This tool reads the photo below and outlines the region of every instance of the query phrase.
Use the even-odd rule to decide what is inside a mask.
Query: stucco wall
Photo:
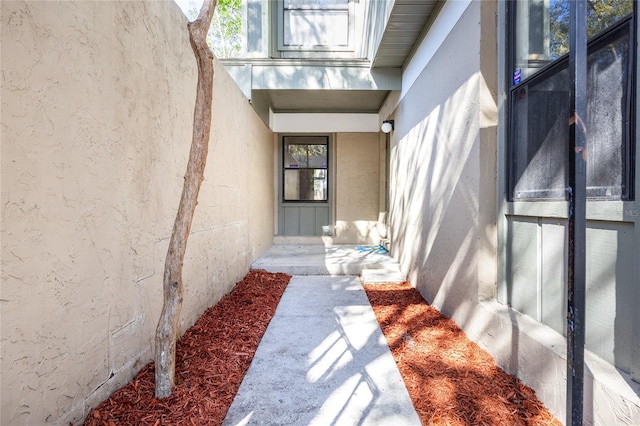
[[[399,103],[394,113],[395,123],[391,149],[391,224],[392,250],[414,284],[432,302],[450,315],[477,299],[478,255],[480,233],[479,220],[480,190],[480,105],[481,87],[484,83],[480,72],[478,4],[473,3],[455,26],[465,33],[462,39],[457,32],[449,36]]]
[[[378,230],[380,173],[380,142],[378,133],[337,133],[336,140],[335,218],[335,227],[333,243],[370,244],[379,244],[379,238]]]
[[[392,254],[400,260],[402,268],[428,301],[454,319],[474,341],[491,353],[502,368],[516,375],[536,390],[538,396],[561,421],[565,420],[566,369],[565,339],[557,332],[496,302],[496,288],[498,264],[496,214],[498,198],[505,195],[497,189],[498,140],[496,131],[507,124],[498,122],[497,93],[498,80],[497,29],[498,1],[472,1],[446,2],[435,26],[439,34],[427,35],[414,60],[406,69],[415,69],[421,53],[426,52],[422,71],[410,88],[403,84],[403,94],[397,95],[396,108],[391,97],[383,109],[383,118],[394,118],[396,131],[392,133],[390,218],[391,224]],[[637,424],[640,420],[640,386],[622,373],[587,351],[585,382],[585,424]]]
[[[1,387],[2,402],[0,424],[64,424],[81,420],[88,410],[130,379],[153,355],[153,337],[162,301],[162,276],[166,249],[180,195],[190,143],[196,79],[195,61],[186,33],[186,20],[173,2],[1,2],[2,23],[2,127],[1,186],[2,190]],[[248,270],[252,261],[271,245],[273,236],[272,136],[220,65],[216,65],[212,136],[207,167],[185,259],[185,298],[181,321],[181,331],[193,323],[206,307],[216,303]]]

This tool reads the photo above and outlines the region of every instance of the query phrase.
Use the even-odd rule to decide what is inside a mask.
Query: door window
[[[324,202],[328,201],[328,137],[293,137],[285,136],[283,154],[283,189],[284,201]]]

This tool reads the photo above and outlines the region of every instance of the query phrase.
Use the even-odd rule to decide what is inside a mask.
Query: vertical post
[[[585,276],[586,258],[585,254],[586,238],[586,164],[588,152],[586,148],[587,54],[587,25],[586,0],[570,0],[570,38],[569,69],[571,86],[570,93],[571,104],[570,131],[570,145],[571,149],[569,173],[568,251],[568,278],[567,347],[567,402],[566,425],[581,426],[583,417],[585,320]]]

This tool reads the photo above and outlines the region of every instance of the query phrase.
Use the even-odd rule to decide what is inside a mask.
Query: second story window
[[[351,16],[349,0],[282,0],[282,30],[278,45],[279,50],[284,51],[290,50],[297,51],[340,51],[352,49],[352,39]]]

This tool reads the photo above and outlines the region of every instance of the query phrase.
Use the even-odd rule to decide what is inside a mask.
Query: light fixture
[[[385,133],[389,133],[394,130],[395,126],[394,125],[394,120],[384,120],[381,127],[381,131]]]

